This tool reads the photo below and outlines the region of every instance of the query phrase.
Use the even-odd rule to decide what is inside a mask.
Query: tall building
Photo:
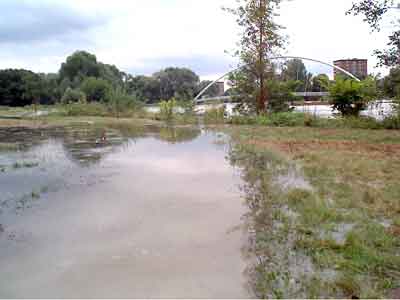
[[[225,83],[223,82],[217,82],[216,85],[218,89],[218,96],[223,96],[225,92]]]
[[[334,61],[334,65],[339,67],[349,72],[355,76],[361,79],[362,79],[368,76],[368,60],[366,59],[341,59],[343,60],[338,60]],[[334,72],[335,78],[339,75],[340,76],[346,76],[342,72],[334,68]]]

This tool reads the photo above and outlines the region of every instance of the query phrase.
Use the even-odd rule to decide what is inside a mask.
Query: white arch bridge
[[[346,70],[342,68],[326,62],[310,58],[301,57],[295,56],[275,56],[277,57],[272,57],[268,59],[270,60],[289,59],[295,59],[304,60],[317,63],[331,67],[341,72],[357,81],[361,81],[358,78]],[[226,73],[217,79],[215,80],[207,86],[195,97],[194,101],[196,104],[202,102],[199,102],[200,98],[204,95],[207,90],[230,74],[241,69],[242,68],[246,66],[247,65],[242,65],[237,68]],[[222,97],[216,97],[214,98],[208,98],[207,101],[218,100],[220,100],[219,101],[228,99],[229,98]],[[229,97],[230,100],[230,96],[228,96]],[[307,94],[310,95],[312,94]]]

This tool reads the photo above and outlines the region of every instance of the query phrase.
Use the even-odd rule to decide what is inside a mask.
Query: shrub
[[[358,82],[354,80],[350,79],[345,79],[338,77],[335,82],[330,88],[331,101],[333,105],[333,109],[337,109],[344,116],[358,116],[361,110],[365,109],[369,101],[370,101],[376,96],[377,92],[376,83],[374,79],[368,78],[362,82]]]
[[[396,116],[392,116],[385,118],[382,122],[382,126],[386,129],[400,129],[400,116],[398,115],[394,115]]]
[[[109,101],[112,95],[113,89],[110,83],[107,81],[103,79],[93,78],[95,77],[90,77],[85,79],[81,86],[81,90],[86,94],[88,100],[90,101],[105,102]]]
[[[160,116],[161,120],[168,121],[170,121],[174,119],[175,115],[175,110],[177,106],[177,103],[175,99],[172,99],[168,101],[161,101],[160,104]]]
[[[86,97],[85,93],[77,89],[75,89],[67,88],[63,95],[61,99],[61,101],[63,104],[67,104],[72,103],[79,102],[83,103],[86,102]]]
[[[225,114],[226,110],[224,105],[220,107],[214,107],[206,111],[204,115],[204,122],[209,123],[224,123],[225,121]]]
[[[143,114],[143,102],[137,101],[135,97],[127,94],[124,90],[118,88],[111,93],[110,100],[108,104],[109,110],[113,112],[114,116],[119,117],[130,117],[134,115]]]

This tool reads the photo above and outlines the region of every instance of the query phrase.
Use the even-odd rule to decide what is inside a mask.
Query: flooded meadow
[[[19,298],[84,298],[88,297],[103,298],[249,298],[245,272],[246,264],[241,252],[246,240],[243,230],[239,229],[246,210],[240,195],[240,175],[226,158],[228,146],[222,142],[226,136],[194,128],[175,128],[148,126],[141,128],[106,128],[85,124],[48,128],[0,128],[0,267],[0,297]]]

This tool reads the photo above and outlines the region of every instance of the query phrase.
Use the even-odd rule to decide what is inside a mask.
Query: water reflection
[[[79,184],[90,171],[90,168],[100,164],[106,157],[123,149],[130,147],[139,140],[151,138],[173,144],[195,140],[200,134],[200,130],[196,128],[180,128],[149,126],[144,127],[124,126],[118,125],[107,127],[93,126],[85,124],[65,127],[47,128],[0,128],[0,144],[13,145],[13,150],[7,148],[0,152],[0,188],[1,192],[0,199],[0,213],[13,210],[20,211],[31,207],[43,191],[55,191],[68,185]],[[90,179],[89,184],[96,179]]]
[[[1,160],[10,162],[20,159],[40,161],[37,167],[8,170],[0,176],[0,189],[10,194],[0,216],[3,231],[0,235],[0,297],[17,298],[200,298],[247,298],[242,272],[245,267],[240,251],[242,240],[241,232],[230,230],[240,224],[243,208],[237,188],[238,180],[225,157],[225,149],[215,144],[216,135],[191,128],[159,128],[152,126],[140,129],[108,127],[104,144],[100,143],[104,128],[81,127],[73,129],[42,130],[44,136],[34,133],[39,141],[25,142],[20,138],[20,144],[33,144],[22,151],[1,153]],[[35,189],[46,185],[50,190],[38,200],[30,193]],[[22,199],[22,204],[18,206],[32,207],[21,211],[21,215],[10,214],[12,205]]]

